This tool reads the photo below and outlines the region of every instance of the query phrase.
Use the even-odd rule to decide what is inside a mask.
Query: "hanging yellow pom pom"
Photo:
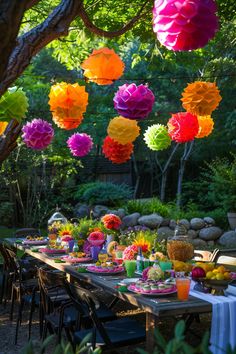
[[[222,99],[220,95],[219,90],[215,83],[199,81],[189,84],[183,91],[181,100],[183,106],[186,111],[199,116],[209,115],[218,107],[219,103]]]
[[[93,50],[92,54],[83,62],[81,66],[84,71],[84,76],[88,78],[89,81],[97,83],[99,85],[107,85],[111,84],[123,74],[124,69],[125,65],[119,56],[115,53],[113,49],[105,47],[97,50]]]
[[[115,141],[123,145],[133,142],[139,135],[140,129],[136,121],[125,118],[119,116],[112,119],[109,124],[107,130],[108,135]]]
[[[8,124],[8,122],[0,122],[0,134],[1,136],[4,132]]]
[[[212,133],[214,125],[214,123],[213,119],[209,116],[197,116],[198,121],[199,125],[199,128],[198,133],[195,138],[203,138],[208,136]]]
[[[77,128],[81,122],[83,118],[83,114],[86,110],[88,103],[88,94],[85,90],[85,86],[81,86],[76,83],[74,84],[69,84],[62,82],[52,86],[50,91],[49,98],[49,104],[53,115],[53,119],[56,124],[61,128],[69,130],[72,129]]]

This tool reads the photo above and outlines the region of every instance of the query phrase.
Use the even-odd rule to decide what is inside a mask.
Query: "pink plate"
[[[158,290],[151,290],[148,292],[143,291],[143,289],[136,288],[135,284],[131,284],[130,286],[129,284],[128,290],[135,293],[149,296],[163,296],[173,294],[177,292],[176,286],[175,285],[170,288],[161,290],[157,289]]]
[[[81,257],[79,258],[67,256],[64,256],[60,258],[69,263],[79,263],[88,262],[92,260],[92,258],[90,257]]]
[[[97,266],[88,266],[87,269],[87,271],[92,273],[106,275],[110,275],[122,273],[124,270],[124,268],[119,266],[115,267],[112,269],[99,267]]]
[[[45,239],[43,240],[25,240],[21,243],[23,244],[26,245],[42,245],[47,244],[48,241]]]
[[[40,247],[39,252],[43,253],[54,254],[61,253],[65,253],[65,250],[63,249],[51,249],[45,248],[41,248]]]

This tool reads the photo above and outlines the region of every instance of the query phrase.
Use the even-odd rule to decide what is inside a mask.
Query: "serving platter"
[[[69,263],[79,263],[88,262],[92,261],[92,258],[90,257],[74,257],[66,256],[62,256],[61,259]]]
[[[48,241],[47,239],[41,240],[26,240],[28,239],[22,241],[23,246],[24,245],[45,245],[49,242]]]
[[[172,286],[172,287],[168,289],[159,290],[150,290],[150,292],[146,292],[141,289],[135,288],[137,287],[133,284],[131,284],[128,286],[128,290],[134,293],[143,295],[148,296],[164,296],[173,294],[177,292],[177,290],[175,286]]]
[[[124,272],[124,268],[122,267],[115,267],[112,269],[99,267],[97,266],[88,266],[87,269],[88,272],[101,275],[108,275],[119,274]]]

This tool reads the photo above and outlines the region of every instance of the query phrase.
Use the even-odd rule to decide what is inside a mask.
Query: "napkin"
[[[190,295],[201,299],[210,302],[212,305],[212,319],[211,326],[210,345],[210,349],[213,354],[225,354],[228,345],[231,345],[231,349],[236,347],[236,296],[231,295],[223,296],[217,296],[209,294],[203,293],[193,289],[193,286],[191,286]]]

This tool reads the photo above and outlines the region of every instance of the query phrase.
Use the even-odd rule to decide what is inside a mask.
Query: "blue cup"
[[[98,255],[101,249],[101,247],[99,246],[92,246],[90,247],[91,255],[93,260],[96,261],[98,260]]]

